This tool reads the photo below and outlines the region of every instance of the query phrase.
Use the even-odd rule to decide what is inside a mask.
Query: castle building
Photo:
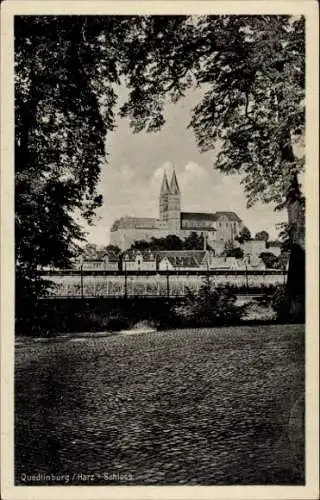
[[[233,241],[242,229],[243,225],[241,220],[236,213],[228,211],[219,211],[214,213],[190,212],[181,212],[181,194],[175,170],[173,172],[170,184],[165,171],[163,178],[160,191],[159,202],[159,218],[141,218],[125,216],[115,221],[111,228],[110,237],[110,244],[117,246],[123,251],[128,249],[135,241],[142,240],[150,241],[152,237],[155,238],[161,238],[171,235],[175,235],[182,239],[186,238],[191,232],[195,232],[199,235],[204,236],[204,241],[214,249],[217,254],[223,252],[226,241]]]

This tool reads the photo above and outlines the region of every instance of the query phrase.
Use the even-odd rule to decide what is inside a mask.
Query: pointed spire
[[[167,176],[165,171],[164,173],[163,180],[162,182],[160,194],[168,194],[169,192],[169,188]]]
[[[175,169],[173,169],[173,172],[171,181],[170,186],[170,190],[171,194],[180,194],[180,192],[179,188],[175,171]]]

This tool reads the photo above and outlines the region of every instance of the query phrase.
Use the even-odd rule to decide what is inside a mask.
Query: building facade
[[[98,252],[91,256],[87,256],[81,255],[73,261],[73,268],[77,270],[90,271],[119,271],[119,258],[117,255],[107,252]]]
[[[161,238],[171,235],[175,235],[184,240],[192,231],[204,236],[204,241],[214,249],[218,254],[222,252],[226,241],[234,241],[237,236],[243,227],[243,223],[236,213],[228,211],[219,211],[214,213],[184,212],[181,211],[181,194],[175,171],[173,171],[172,177],[170,183],[165,172],[162,182],[159,199],[159,218],[140,218],[127,216],[116,220],[112,226],[110,234],[110,244],[117,246],[123,251],[129,249],[134,242],[141,240],[149,241],[153,238]]]
[[[124,253],[122,259],[122,271],[155,271],[157,267],[157,262],[155,254],[148,251],[144,252],[137,250],[132,250]]]

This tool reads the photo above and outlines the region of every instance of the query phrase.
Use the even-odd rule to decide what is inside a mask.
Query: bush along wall
[[[174,307],[175,319],[175,323],[184,326],[201,326],[203,327],[239,324],[247,306],[245,305],[240,306],[236,304],[236,296],[233,291],[226,287],[220,287],[212,288],[209,277],[205,277],[204,281],[197,294],[195,294],[190,291],[183,301],[178,305]]]

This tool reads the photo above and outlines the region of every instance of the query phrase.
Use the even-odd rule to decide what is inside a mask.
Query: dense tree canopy
[[[243,174],[243,184],[250,206],[258,199],[267,202],[273,201],[279,206],[283,206],[299,172],[303,169],[304,160],[294,155],[293,142],[302,138],[304,131],[304,77],[305,73],[304,36],[304,18],[292,20],[289,16],[275,16],[206,16],[187,18],[180,17],[170,18],[165,22],[161,17],[146,18],[139,21],[144,34],[134,45],[127,45],[129,63],[125,68],[128,86],[132,89],[129,101],[123,107],[122,114],[130,117],[134,130],[158,130],[164,123],[164,106],[168,97],[174,101],[184,96],[186,89],[197,86],[203,87],[203,98],[194,109],[190,126],[194,129],[200,148],[206,151],[222,146],[215,167],[226,173],[239,172]]]
[[[246,241],[248,241],[252,239],[251,233],[247,226],[245,226],[240,230],[239,235],[237,235],[235,239],[241,244],[242,244]]]
[[[83,235],[79,221],[80,216],[91,222],[96,207],[103,201],[96,189],[100,173],[101,161],[105,159],[105,135],[114,128],[113,107],[116,101],[114,85],[119,83],[117,66],[119,41],[123,39],[130,24],[126,18],[69,16],[17,16],[15,20],[15,143],[16,253],[18,266],[53,265],[64,265],[74,253]]]
[[[203,236],[199,235],[195,232],[191,232],[189,236],[184,239],[179,238],[179,237],[173,234],[162,238],[158,238],[152,237],[149,241],[143,240],[139,240],[135,242],[131,245],[131,249],[141,250],[142,251],[149,250],[153,251],[178,250],[204,250],[204,245]],[[207,249],[211,247],[207,245]]]
[[[267,252],[262,252],[259,256],[267,268],[272,268],[274,269],[279,268],[279,260],[277,256],[271,252],[265,251]]]
[[[224,256],[229,257],[233,257],[237,259],[243,259],[244,255],[244,250],[239,247],[228,247],[223,253]]]
[[[263,230],[258,232],[257,232],[255,236],[255,239],[267,242],[269,239],[269,233],[267,231]]]

